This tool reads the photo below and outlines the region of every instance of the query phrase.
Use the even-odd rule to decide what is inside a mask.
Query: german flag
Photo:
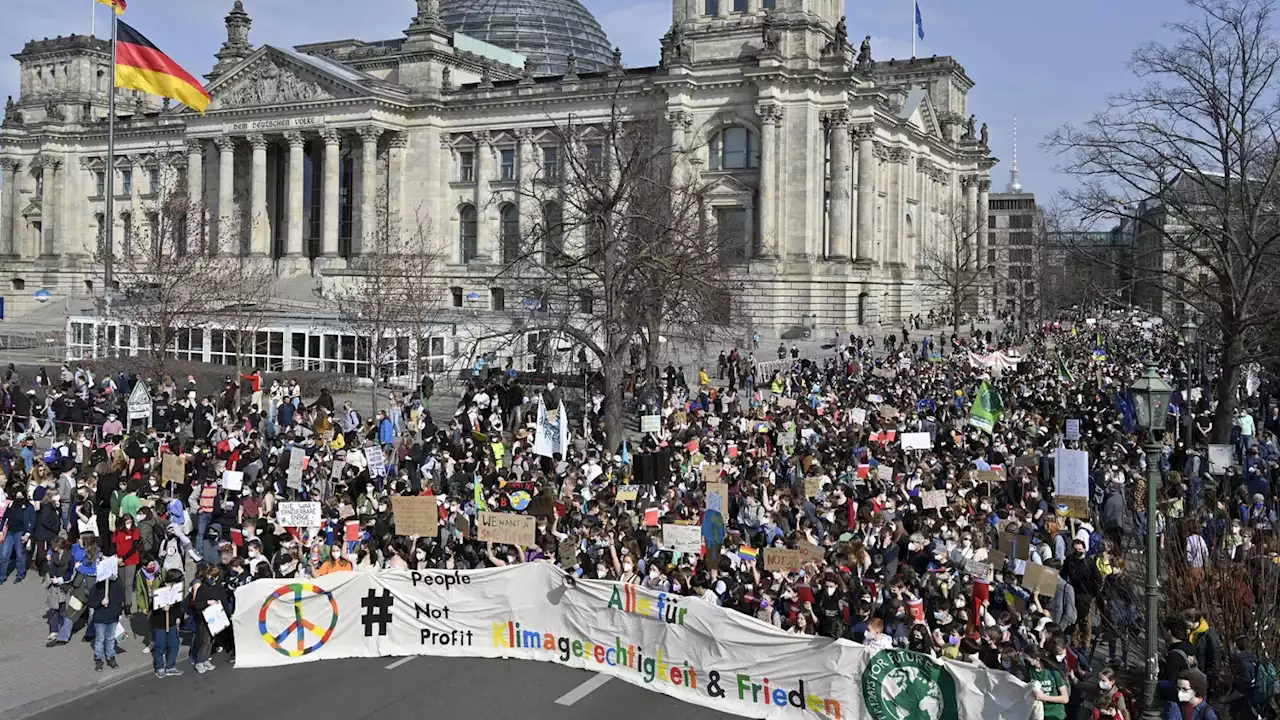
[[[116,15],[121,15],[125,12],[127,3],[126,0],[96,0],[97,3],[106,5],[112,7]]]
[[[117,20],[115,80],[116,87],[132,89],[151,94],[176,100],[203,114],[210,102],[210,95],[199,82],[136,30],[125,23]]]

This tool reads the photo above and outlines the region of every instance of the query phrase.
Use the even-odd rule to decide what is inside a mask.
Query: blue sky
[[[977,84],[970,97],[970,109],[991,126],[992,152],[1003,161],[993,172],[993,189],[1003,189],[1008,177],[1013,117],[1018,116],[1019,162],[1024,187],[1046,201],[1071,180],[1052,171],[1057,161],[1038,146],[1045,135],[1059,125],[1083,121],[1103,106],[1107,95],[1134,84],[1126,63],[1131,52],[1140,42],[1165,37],[1161,23],[1187,14],[1182,0],[920,0],[926,36],[917,49],[919,56],[948,55],[956,57]],[[252,42],[286,46],[339,38],[383,39],[398,36],[414,14],[415,0],[244,0],[253,21]],[[225,36],[222,21],[233,0],[129,0],[128,21],[196,75],[207,73]],[[627,65],[655,64],[659,38],[671,22],[670,0],[582,0],[601,22],[612,41],[621,48]],[[7,7],[0,28],[0,50],[16,53],[27,39],[90,32],[91,0],[0,0]],[[855,46],[864,35],[873,35],[875,58],[909,57],[913,14],[912,0],[848,0],[848,26]],[[8,59],[0,63],[0,96],[18,94],[18,63]],[[104,34],[109,9],[98,5],[99,35]]]

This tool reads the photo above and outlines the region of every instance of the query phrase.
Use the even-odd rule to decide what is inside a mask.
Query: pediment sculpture
[[[225,108],[284,104],[332,99],[333,95],[319,84],[301,77],[288,68],[284,68],[274,63],[265,63],[249,70],[238,78],[238,82],[232,87],[215,95],[220,105]]]

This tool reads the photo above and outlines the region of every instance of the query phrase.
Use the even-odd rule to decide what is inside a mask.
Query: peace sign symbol
[[[300,657],[320,649],[331,637],[337,625],[339,614],[337,603],[331,593],[311,583],[295,583],[282,586],[265,599],[259,613],[259,631],[264,640],[278,652],[289,657]],[[277,600],[292,603],[294,621],[277,634],[269,630],[267,622],[268,610]],[[327,630],[304,616],[304,601],[318,596],[327,599],[329,604],[329,616]],[[291,635],[296,639],[295,650],[285,645]],[[306,644],[308,635],[317,638],[310,646]],[[314,618],[316,603],[312,603],[311,607]]]

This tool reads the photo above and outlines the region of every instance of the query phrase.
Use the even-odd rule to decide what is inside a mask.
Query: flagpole
[[[911,25],[910,29],[912,42],[912,59],[916,58],[917,49],[916,48],[916,43],[918,30],[917,25],[917,16],[918,0],[912,0],[911,5]]]
[[[91,31],[90,35],[96,37],[96,10],[97,0],[90,0],[91,8]]]
[[[114,278],[113,266],[114,244],[114,168],[115,146],[116,100],[117,31],[118,25],[117,18],[113,8],[111,15],[111,81],[109,85],[107,137],[107,160],[105,172],[105,200],[103,252],[104,256],[104,280],[105,320],[110,321],[113,282]]]

